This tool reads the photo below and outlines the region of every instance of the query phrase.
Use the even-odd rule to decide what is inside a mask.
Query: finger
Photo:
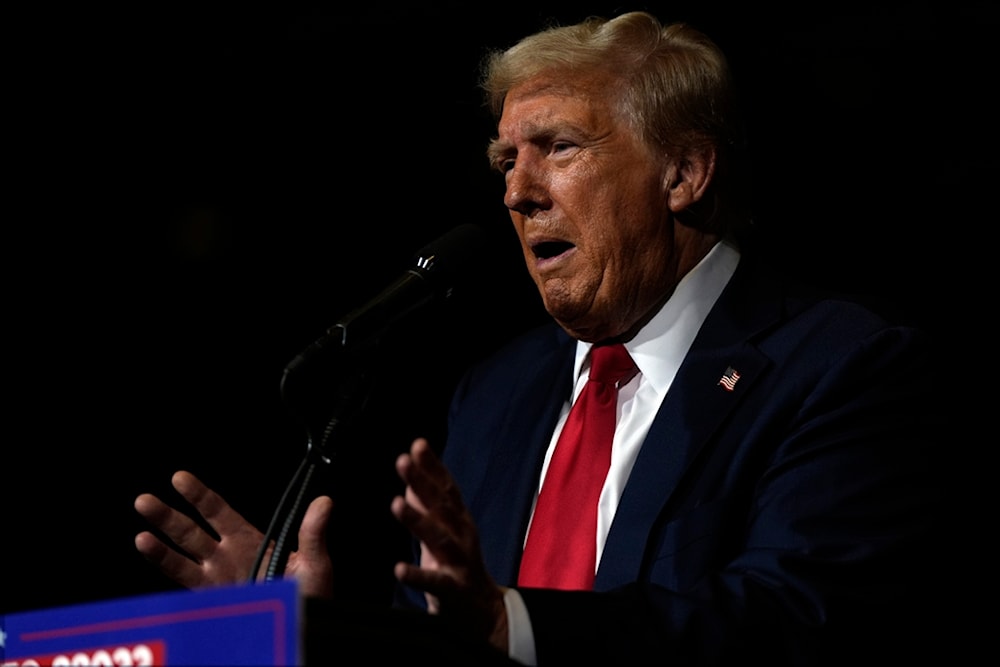
[[[392,500],[390,510],[394,517],[416,537],[421,539],[426,536],[423,533],[427,531],[427,526],[436,522],[426,511],[419,507],[415,507],[410,501],[409,497],[397,496]]]
[[[416,438],[411,446],[410,452],[416,464],[435,477],[447,472],[441,460],[436,454],[430,446],[428,441],[424,438]]]
[[[184,471],[177,471],[172,478],[172,483],[174,487],[198,512],[215,531],[221,536],[245,530],[249,523],[243,516],[236,511],[218,494],[190,472]]]
[[[435,519],[442,524],[436,528],[438,533],[446,532],[456,548],[461,548],[463,537],[469,531],[471,522],[460,491],[449,471],[423,438],[413,442],[408,460],[404,461],[403,472],[408,483],[405,492],[405,500],[416,510],[435,515]],[[440,549],[447,546],[439,539],[436,548]]]
[[[418,514],[418,510],[415,510],[406,499],[401,496],[395,496],[391,502],[390,511],[396,519],[406,527],[410,528],[409,524],[415,519],[411,516]]]
[[[452,529],[452,522],[442,520],[439,513],[428,513],[413,507],[403,496],[398,496],[393,499],[390,509],[393,515],[432,555],[435,562],[442,564],[460,564],[465,562],[466,558],[459,535]]]
[[[302,556],[312,559],[325,559],[328,555],[326,536],[327,529],[332,512],[333,502],[328,496],[321,496],[314,499],[308,507],[301,523],[298,537],[299,541],[298,553]]]
[[[171,507],[152,494],[141,494],[134,500],[134,509],[159,531],[194,559],[200,561],[207,557],[217,545],[216,540],[187,515]]]
[[[416,439],[412,445],[409,454],[401,455],[397,461],[397,471],[400,477],[407,485],[407,498],[412,504],[428,509],[451,506],[461,506],[461,498],[449,473],[440,460],[430,448],[425,439]],[[411,493],[416,496],[411,498]]]
[[[441,460],[433,450],[426,439],[422,438],[416,438],[412,444],[409,452],[411,461],[414,468],[429,479],[450,479],[450,474]]]
[[[143,531],[135,536],[135,547],[146,560],[158,566],[170,553],[176,553],[151,532],[147,531]]]
[[[191,560],[170,547],[149,531],[144,531],[135,536],[135,547],[146,560],[152,564],[166,576],[185,587],[192,588],[202,585],[203,577],[201,568]]]
[[[329,598],[333,596],[333,566],[327,546],[326,534],[333,507],[333,501],[328,496],[321,496],[314,499],[308,507],[301,523],[298,536],[299,546],[295,556],[294,565],[290,564],[288,572],[298,580],[300,592],[306,597]]]
[[[437,597],[446,597],[457,590],[457,585],[455,580],[451,575],[439,570],[425,569],[406,562],[398,562],[394,568],[394,575],[399,582],[420,591],[432,594]]]
[[[441,529],[432,530],[435,521],[427,516],[429,515],[421,509],[415,508],[405,497],[397,496],[391,502],[390,510],[393,515],[413,537],[426,545],[429,540],[435,544],[430,548],[435,549],[441,542]]]
[[[396,467],[398,476],[406,484],[404,492],[406,500],[411,506],[421,512],[426,512],[427,508],[413,487],[412,475],[418,474],[413,471],[414,464],[409,453],[404,453],[397,458]]]
[[[412,444],[409,453],[402,454],[397,460],[397,472],[406,485],[404,496],[406,504],[417,514],[398,515],[396,519],[404,519],[408,527],[428,535],[444,538],[440,533],[446,529],[454,532],[463,530],[466,519],[466,512],[461,495],[449,472],[429,446],[425,438],[417,438]],[[439,525],[433,527],[435,532],[429,533],[419,528],[422,523],[432,527],[431,518],[425,515],[435,515],[434,519]],[[441,547],[441,539],[434,539],[434,543]]]

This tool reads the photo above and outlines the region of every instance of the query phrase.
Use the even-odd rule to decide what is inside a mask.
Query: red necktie
[[[616,422],[618,384],[632,378],[638,370],[622,344],[593,346],[591,353],[591,369],[588,382],[572,407],[551,459],[537,502],[521,562],[518,585],[529,587],[588,590],[593,586],[596,564],[596,537],[598,500],[610,465],[612,444]]]

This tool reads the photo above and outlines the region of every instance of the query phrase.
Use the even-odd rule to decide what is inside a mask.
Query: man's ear
[[[667,197],[668,206],[673,213],[677,214],[700,200],[706,191],[714,175],[716,163],[716,149],[711,146],[690,148],[670,171],[671,182],[668,184]]]

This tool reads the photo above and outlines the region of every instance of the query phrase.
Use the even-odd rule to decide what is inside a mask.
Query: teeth
[[[532,248],[537,259],[545,259],[557,256],[572,247],[571,243],[560,241],[541,242]]]

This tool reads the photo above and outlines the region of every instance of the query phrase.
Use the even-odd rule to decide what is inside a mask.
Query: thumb
[[[319,496],[310,503],[300,525],[294,575],[298,579],[302,595],[309,597],[330,597],[332,593],[333,574],[332,562],[327,547],[326,535],[333,508],[333,500],[327,496]]]
[[[328,496],[319,496],[310,503],[301,523],[298,537],[299,541],[299,553],[304,555],[308,552],[314,556],[321,555],[327,557],[326,544],[326,534],[333,508],[333,500]]]

